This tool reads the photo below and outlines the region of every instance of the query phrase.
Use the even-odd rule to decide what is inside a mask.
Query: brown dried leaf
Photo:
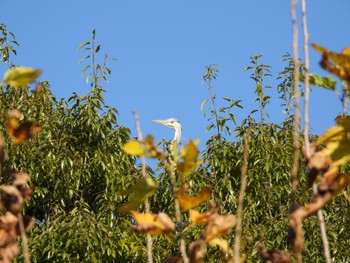
[[[17,234],[16,228],[18,224],[18,218],[11,213],[10,212],[6,212],[3,216],[0,217],[0,246],[3,246],[7,244],[12,242],[16,242]]]
[[[16,187],[12,186],[3,186],[1,187],[2,197],[0,201],[0,208],[4,208],[9,211],[15,214],[19,213],[22,209],[24,200],[21,193]]]
[[[7,246],[0,249],[0,262],[3,263],[12,263],[14,259],[18,254],[19,252],[19,248],[17,242],[14,241],[14,242],[7,244]]]
[[[16,144],[23,142],[24,142],[35,136],[39,134],[42,129],[42,126],[38,124],[32,122],[26,121],[19,124],[18,119],[18,117],[20,113],[17,111],[10,111],[8,115],[7,124],[8,132],[10,137],[12,141]]]
[[[236,217],[233,215],[220,215],[216,213],[214,214],[213,214],[209,217],[209,221],[206,228],[205,227],[204,235],[207,241],[217,238],[229,233],[236,223]]]
[[[164,213],[155,214],[145,213],[145,214],[137,212],[133,210],[131,212],[133,215],[138,225],[131,225],[132,229],[137,232],[141,233],[158,234],[166,234],[171,232],[175,230],[175,225],[168,215]]]

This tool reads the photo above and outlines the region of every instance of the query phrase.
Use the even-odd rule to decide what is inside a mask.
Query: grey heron
[[[164,125],[170,128],[174,129],[175,133],[175,134],[174,138],[172,142],[173,142],[177,141],[175,142],[179,143],[181,138],[182,128],[180,122],[175,118],[168,118],[170,119],[162,120],[154,120],[152,121]]]

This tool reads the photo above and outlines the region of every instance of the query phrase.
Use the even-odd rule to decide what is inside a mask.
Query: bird
[[[174,138],[172,141],[172,143],[176,142],[178,144],[180,141],[182,132],[182,128],[180,122],[175,118],[168,118],[170,119],[162,120],[154,120],[152,121],[166,126],[173,129],[175,132]]]

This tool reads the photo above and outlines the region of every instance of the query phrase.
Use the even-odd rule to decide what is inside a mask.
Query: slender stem
[[[305,75],[305,85],[304,108],[304,135],[306,158],[309,160],[310,156],[309,127],[309,93],[310,89],[309,78],[310,69],[309,62],[309,53],[308,49],[309,41],[309,36],[307,28],[306,0],[302,0],[302,18],[303,22],[304,42],[305,69],[306,70]],[[325,223],[323,214],[321,208],[317,213],[320,225],[321,237],[323,244],[325,257],[327,263],[331,263],[329,244],[327,236]],[[316,184],[313,184],[313,191],[315,195],[318,192]]]
[[[182,222],[181,213],[179,201],[177,195],[177,191],[175,171],[175,161],[170,158],[170,177],[172,185],[172,190],[174,199],[175,211],[175,216],[177,225],[180,227],[179,233],[180,231],[180,250],[183,262],[184,263],[189,263],[189,260],[187,256],[186,248],[185,237],[182,231],[182,226],[181,228]]]
[[[249,153],[249,144],[250,134],[250,130],[249,127],[244,136],[244,156],[243,163],[241,169],[241,183],[239,193],[238,202],[237,217],[235,241],[234,246],[234,262],[240,262],[240,248],[241,244],[242,228],[243,207],[244,203],[244,198],[247,185],[247,172]]]
[[[28,243],[25,232],[25,228],[23,222],[23,217],[21,213],[18,213],[17,215],[19,223],[20,232],[23,245],[23,253],[25,261],[25,263],[30,263],[30,259],[28,247]]]
[[[294,58],[294,81],[293,85],[294,105],[294,119],[293,142],[294,149],[293,158],[293,163],[291,171],[292,180],[291,199],[291,205],[294,205],[296,203],[295,200],[296,190],[298,185],[298,181],[297,177],[298,173],[299,149],[299,141],[300,119],[299,96],[299,74],[300,66],[298,50],[298,28],[296,16],[296,6],[297,0],[291,0],[291,5],[290,10],[292,22],[293,32],[293,41],[292,45]],[[297,262],[302,262],[302,256],[301,251],[299,248],[296,252]]]
[[[324,217],[322,211],[322,209],[319,209],[317,212],[318,219],[320,224],[321,237],[324,249],[324,253],[326,261],[326,263],[331,263],[331,258],[329,245],[325,223]],[[313,184],[313,191],[315,195],[318,192],[316,184]]]
[[[147,234],[147,253],[148,261],[149,263],[153,263],[153,255],[152,250],[153,242],[152,238],[150,234]],[[143,140],[142,133],[141,131],[139,117],[136,111],[133,111],[134,116],[136,124],[136,127],[138,135],[138,140],[141,141]],[[142,176],[145,177],[147,176],[146,169],[146,161],[144,156],[141,156],[142,168]],[[147,198],[144,203],[145,207],[145,212],[148,213],[150,212],[150,206],[149,201]]]

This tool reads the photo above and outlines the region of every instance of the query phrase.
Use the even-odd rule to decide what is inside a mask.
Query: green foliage
[[[164,157],[156,169],[157,177],[149,166],[147,172],[150,177],[141,179],[135,158],[125,153],[123,146],[131,140],[130,130],[118,123],[118,110],[104,103],[104,91],[101,84],[111,72],[105,55],[102,65],[96,62],[101,46],[96,44],[96,30],[92,34],[92,41],[82,43],[78,49],[89,52],[80,62],[89,62],[82,68],[82,74],[87,73],[86,80],[92,88],[84,95],[73,94],[68,100],[58,99],[51,93],[49,81],[40,82],[36,90],[31,90],[28,82],[18,89],[4,84],[0,91],[0,130],[7,144],[6,149],[12,160],[4,163],[0,180],[3,185],[11,180],[4,171],[27,171],[31,176],[31,183],[35,191],[33,198],[26,204],[25,213],[36,216],[36,223],[29,235],[29,246],[32,262],[146,262],[146,239],[144,235],[137,234],[130,229],[130,223],[134,222],[130,215],[118,213],[118,208],[133,204],[133,197],[144,200],[145,196],[149,198],[152,213],[166,212],[172,219],[176,217],[172,181],[168,174],[172,172]],[[203,161],[197,163],[197,152],[192,160],[198,168],[190,175],[177,178],[176,187],[188,182],[190,194],[195,194],[205,187],[210,187],[217,212],[223,215],[236,214],[241,169],[243,157],[243,137],[248,127],[250,132],[248,171],[247,177],[248,183],[245,198],[243,224],[242,250],[248,262],[259,262],[256,244],[291,252],[286,240],[289,224],[289,216],[293,143],[293,129],[292,94],[294,62],[287,53],[282,60],[288,64],[276,77],[280,82],[276,88],[287,118],[281,123],[266,123],[265,118],[268,114],[265,108],[271,98],[265,94],[265,77],[271,77],[270,66],[260,63],[261,55],[251,57],[250,66],[246,67],[255,83],[254,91],[257,96],[258,109],[254,110],[238,125],[233,111],[237,108],[243,110],[240,99],[224,98],[225,106],[217,108],[216,97],[213,92],[213,82],[218,76],[217,65],[208,65],[202,79],[207,83],[210,97],[201,104],[209,121],[208,131],[215,132],[205,144],[205,149],[199,158]],[[326,225],[330,241],[333,261],[345,262],[350,256],[348,251],[350,236],[347,228],[350,224],[348,200],[341,196],[325,208]],[[168,257],[180,255],[178,241],[182,230],[188,244],[200,238],[203,226],[192,226],[187,213],[181,212],[182,222],[177,222],[175,233],[153,237],[153,257],[156,263]],[[8,111],[14,108],[24,114],[26,119],[42,124],[42,132],[24,144],[12,144],[6,130],[6,118]],[[314,216],[304,221],[305,239],[304,262],[323,262],[322,245],[320,239],[318,221]],[[5,25],[0,25],[1,60],[11,66],[9,53],[17,54],[9,43],[18,45],[12,33],[8,33]],[[300,156],[299,185],[296,201],[301,205],[308,203],[312,192],[306,185],[307,168]],[[206,262],[215,262],[224,257],[219,249],[208,246]],[[154,149],[153,141],[142,149],[140,156],[147,150],[150,156],[160,158],[159,152]],[[195,209],[203,213],[211,209],[208,203],[203,203]],[[225,236],[231,246],[234,240],[234,230]],[[259,123],[252,117],[255,112],[261,113]],[[169,145],[164,144],[163,154],[169,154]],[[132,193],[129,197],[123,195]],[[135,144],[131,148],[133,153]]]

